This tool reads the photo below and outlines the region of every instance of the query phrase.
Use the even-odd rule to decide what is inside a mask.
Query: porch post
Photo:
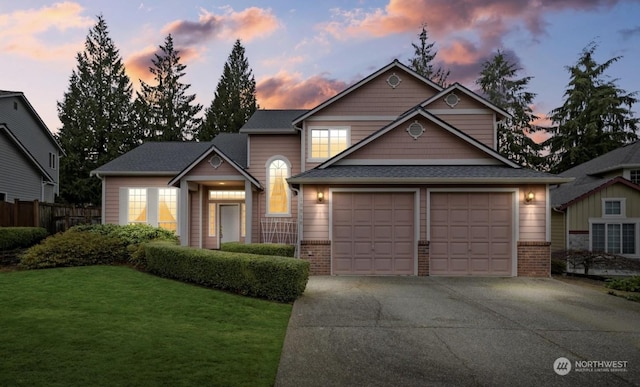
[[[252,204],[252,185],[249,180],[245,180],[245,244],[252,243],[252,215],[253,211]]]
[[[189,183],[184,179],[180,181],[179,208],[179,225],[180,237],[181,245],[185,246],[189,246]]]

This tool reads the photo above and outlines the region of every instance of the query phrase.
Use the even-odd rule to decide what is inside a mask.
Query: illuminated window
[[[163,228],[177,232],[177,189],[174,188],[158,189],[158,227]]]
[[[311,129],[311,136],[310,157],[313,159],[325,159],[336,155],[344,150],[348,147],[348,142],[349,132],[348,128],[325,128],[321,129]]]
[[[290,195],[288,186],[286,180],[289,177],[290,169],[288,164],[285,160],[277,158],[270,162],[267,169],[268,183],[267,202],[268,214],[275,215],[289,215],[289,199]]]
[[[245,191],[227,191],[213,190],[209,190],[209,200],[245,200]]]
[[[147,190],[143,188],[130,188],[128,191],[128,224],[135,224],[139,223],[146,224],[147,220]]]
[[[246,207],[245,203],[242,203],[240,209],[241,207],[241,235],[242,237],[246,236]]]

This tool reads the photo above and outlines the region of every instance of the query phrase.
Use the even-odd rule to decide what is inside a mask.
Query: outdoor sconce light
[[[324,200],[324,193],[322,191],[318,191],[317,194],[317,201],[318,203],[322,203]]]
[[[535,195],[533,191],[529,191],[525,196],[525,201],[528,203],[532,202],[535,199]]]

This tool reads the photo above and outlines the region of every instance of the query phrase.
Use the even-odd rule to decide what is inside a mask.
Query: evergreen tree
[[[497,133],[498,139],[497,143],[499,152],[508,158],[528,168],[539,168],[542,160],[539,154],[541,146],[537,144],[527,135],[536,131],[536,127],[531,124],[537,118],[530,107],[535,97],[534,93],[526,91],[528,84],[532,77],[517,78],[518,68],[506,58],[503,52],[499,51],[491,59],[485,62],[479,78],[476,82],[479,86],[488,100],[512,115],[498,123]]]
[[[77,54],[77,68],[72,71],[68,89],[65,93],[62,101],[57,102],[58,115],[62,125],[57,137],[66,154],[60,161],[60,194],[63,201],[79,204],[90,204],[99,205],[101,201],[101,188],[100,181],[94,177],[90,177],[90,171],[130,150],[140,142],[140,136],[132,119],[132,85],[127,75],[120,55],[109,35],[107,24],[102,16],[98,16],[97,23],[89,32],[86,38],[84,51]]]
[[[256,110],[256,83],[245,54],[245,50],[240,41],[237,40],[224,66],[223,73],[217,86],[214,98],[210,106],[206,111],[204,119],[199,131],[198,138],[202,141],[208,141],[214,138],[220,132],[238,132]]]
[[[570,82],[564,94],[565,100],[562,106],[552,110],[550,118],[555,125],[549,130],[552,135],[544,144],[549,150],[549,171],[556,173],[561,172],[636,140],[639,120],[633,116],[632,107],[637,101],[637,92],[628,93],[616,85],[617,79],[610,80],[605,75],[605,71],[615,62],[621,59],[621,56],[614,57],[602,63],[597,63],[594,58],[597,43],[592,42],[583,49],[576,65],[566,67],[570,74]]]
[[[155,85],[153,86],[141,81],[141,91],[137,93],[137,99],[135,103],[136,109],[139,119],[139,125],[144,128],[146,137],[156,141],[184,141],[192,137],[200,121],[196,116],[203,107],[198,104],[194,104],[195,94],[191,95],[185,94],[191,85],[179,82],[185,74],[186,65],[180,63],[179,51],[174,49],[173,37],[169,34],[165,40],[164,45],[160,46],[161,54],[156,54],[149,69],[154,76]]]
[[[445,70],[442,66],[434,70],[433,62],[437,54],[437,51],[433,49],[435,42],[429,42],[427,28],[426,23],[422,25],[421,33],[418,35],[420,44],[412,43],[412,47],[414,48],[414,57],[409,60],[409,67],[421,75],[445,87],[447,79],[450,73],[450,70]]]

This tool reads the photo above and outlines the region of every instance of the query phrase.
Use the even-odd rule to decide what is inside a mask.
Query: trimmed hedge
[[[33,269],[63,266],[80,266],[100,264],[131,263],[143,267],[145,263],[144,254],[140,253],[140,245],[148,242],[161,240],[175,245],[179,242],[178,237],[171,231],[145,225],[127,225],[123,226],[107,224],[105,225],[87,225],[75,226],[64,232],[45,239],[41,244],[31,247],[20,258],[20,267],[28,269]]]
[[[47,237],[48,233],[45,228],[37,227],[0,227],[0,250],[11,250],[30,247],[38,243],[42,240]]]
[[[258,243],[246,244],[238,242],[228,242],[221,245],[221,250],[231,252],[232,252],[272,256],[289,257],[294,257],[295,250],[295,246],[284,244],[274,244]]]
[[[177,246],[169,246],[165,244],[150,243],[145,245],[145,249],[148,271],[157,275],[197,284],[207,287],[230,291],[244,295],[285,302],[291,302],[303,293],[309,277],[309,262],[302,260],[284,257],[277,257],[199,249]]]
[[[111,264],[119,262],[126,262],[128,255],[126,246],[120,239],[95,233],[68,231],[49,237],[39,244],[28,249],[20,258],[20,267],[28,269],[36,269],[66,266],[81,266],[103,264]]]

